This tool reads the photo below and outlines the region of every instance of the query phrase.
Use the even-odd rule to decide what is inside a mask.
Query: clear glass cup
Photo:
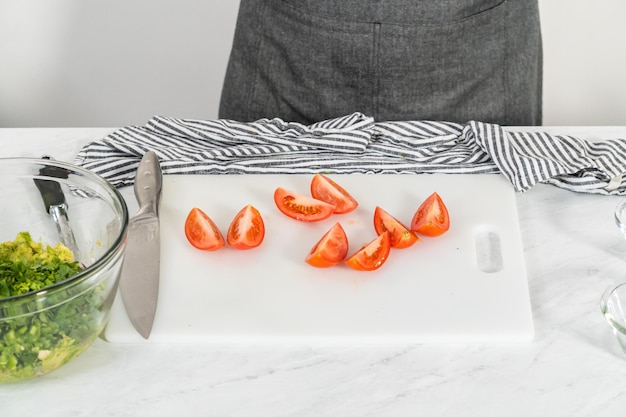
[[[623,351],[626,353],[626,282],[608,287],[602,296],[600,304],[601,312],[611,327]],[[617,205],[614,215],[616,224],[625,238],[626,236],[626,198]]]
[[[611,286],[606,290],[601,299],[601,310],[603,315],[612,329],[624,353],[626,353],[626,281],[615,286]]]
[[[626,238],[626,198],[617,205],[615,212],[615,221],[621,232]]]

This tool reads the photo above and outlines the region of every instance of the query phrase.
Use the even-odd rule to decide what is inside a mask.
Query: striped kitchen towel
[[[373,118],[359,113],[307,125],[285,121],[275,118],[246,123],[229,120],[201,120],[154,117],[144,126],[131,126],[118,129],[100,140],[87,144],[76,156],[75,163],[97,173],[118,187],[131,185],[140,159],[147,150],[153,150],[159,156],[164,174],[310,174],[318,172],[331,173],[465,173],[502,173],[517,191],[524,192],[537,183],[548,183],[573,191],[600,194],[626,195],[626,184],[622,183],[622,175],[626,170],[626,140],[620,139],[591,142],[569,136],[548,135],[542,132],[510,132],[497,125],[473,121],[466,124],[426,121],[375,122]]]

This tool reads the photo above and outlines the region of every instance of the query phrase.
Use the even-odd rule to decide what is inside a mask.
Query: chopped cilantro
[[[68,297],[68,301],[29,314],[12,317],[4,317],[4,312],[0,311],[0,382],[16,381],[40,375],[55,369],[84,351],[98,335],[106,309],[102,306],[106,302],[102,286],[95,286],[77,297]],[[73,260],[73,254],[68,248],[59,243],[56,247],[46,246],[33,240],[27,231],[18,234],[15,240],[0,244],[0,310],[8,311],[12,300],[6,300],[3,305],[3,298],[40,290],[73,276],[82,269],[79,263]]]
[[[23,294],[28,292],[41,290],[43,288],[62,281],[77,273],[82,269],[79,263],[73,260],[73,255],[68,248],[59,243],[56,247],[46,246],[33,240],[28,232],[23,232],[18,234],[14,241],[5,242],[0,244],[0,298]]]

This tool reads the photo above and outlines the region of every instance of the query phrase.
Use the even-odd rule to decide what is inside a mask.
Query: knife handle
[[[62,190],[60,183],[54,180],[35,178],[34,182],[38,189],[41,195],[47,212],[50,213],[50,208],[56,206],[65,207],[66,203],[65,196]],[[51,166],[42,167],[39,172],[42,176],[58,178],[68,178],[68,172],[62,168]],[[49,157],[42,157],[42,159],[52,159]]]
[[[158,214],[158,208],[161,196],[162,180],[162,174],[158,157],[154,151],[148,151],[143,156],[138,167],[135,179],[134,190],[139,206],[139,213],[143,214],[150,213]]]
[[[41,195],[47,212],[50,213],[50,207],[64,207],[66,203],[64,194],[59,183],[53,180],[35,179],[34,181]]]

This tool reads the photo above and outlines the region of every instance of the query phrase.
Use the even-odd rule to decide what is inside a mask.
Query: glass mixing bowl
[[[74,256],[82,268],[78,273],[62,281],[19,295],[11,295],[0,298],[0,382],[11,382],[40,376],[56,369],[72,360],[86,350],[100,334],[107,323],[110,309],[116,294],[125,249],[128,220],[127,206],[121,194],[105,180],[93,173],[70,164],[44,159],[0,158],[0,242],[14,241],[21,232],[28,232],[35,242],[54,247],[60,242],[66,244],[67,234],[62,233],[63,219],[54,218],[66,210],[67,222],[75,241]],[[49,192],[53,186],[63,193],[65,204],[48,199],[59,195],[47,196],[45,200],[54,205],[49,209],[44,202],[42,190]]]

